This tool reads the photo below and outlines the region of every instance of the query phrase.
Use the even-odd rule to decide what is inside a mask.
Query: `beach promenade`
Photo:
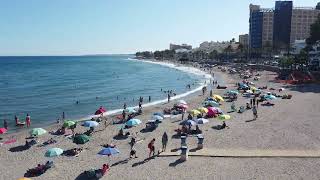
[[[268,86],[275,89],[286,88],[281,94],[291,94],[293,99],[277,99],[272,107],[258,106],[258,119],[253,121],[252,111],[248,110],[241,114],[236,112],[230,113],[231,119],[226,122],[229,127],[221,130],[214,129],[223,122],[217,118],[210,118],[207,124],[199,125],[204,137],[204,150],[194,150],[197,146],[197,138],[193,136],[188,136],[187,145],[190,149],[188,161],[179,162],[180,137],[176,136],[175,129],[180,128],[181,115],[168,117],[161,123],[157,129],[151,132],[145,132],[141,131],[154,112],[161,112],[164,108],[173,106],[174,102],[160,104],[143,109],[143,114],[137,117],[144,123],[125,131],[135,134],[138,141],[135,147],[138,158],[129,159],[130,146],[129,145],[130,137],[126,139],[116,139],[115,137],[119,130],[119,125],[110,125],[105,129],[103,125],[98,127],[88,143],[81,145],[76,145],[69,139],[63,136],[54,136],[46,134],[38,138],[38,142],[43,142],[53,137],[58,143],[43,147],[34,146],[25,151],[17,152],[9,151],[15,147],[24,144],[27,131],[16,134],[7,134],[2,138],[6,139],[15,138],[18,142],[0,147],[0,179],[17,179],[23,176],[27,169],[35,167],[39,163],[44,163],[48,160],[54,160],[54,167],[50,169],[44,174],[31,179],[85,179],[80,175],[87,170],[101,168],[102,164],[106,163],[110,164],[110,171],[101,179],[245,179],[320,179],[320,130],[319,115],[320,103],[319,85],[294,86],[274,83],[275,72],[261,71],[261,78],[256,83],[256,87]],[[66,150],[71,148],[80,147],[84,149],[77,157],[60,156],[48,159],[44,155],[47,150],[53,147],[58,147]],[[168,133],[169,139],[166,152],[162,152],[159,156],[148,158],[148,144],[154,137],[156,152],[161,150],[161,137],[164,132]],[[198,108],[209,95],[209,91],[203,96],[201,91],[184,98],[190,109]],[[229,89],[234,89],[236,83],[240,80],[237,74],[231,75],[214,68],[215,74],[221,75]],[[121,153],[109,157],[97,155],[102,148],[102,144],[115,144]],[[239,95],[238,100],[234,103],[238,107],[247,103],[249,99]],[[230,111],[231,102],[223,102],[221,108],[225,113]],[[76,133],[82,133],[88,129],[79,125],[76,129]],[[214,94],[224,95],[225,91],[213,88]],[[50,130],[58,129],[57,125],[45,129]]]

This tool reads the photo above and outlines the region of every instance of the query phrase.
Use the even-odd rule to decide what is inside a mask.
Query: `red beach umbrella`
[[[101,106],[95,113],[95,115],[99,115],[105,113],[106,111],[106,109]]]
[[[7,132],[7,129],[4,128],[0,128],[0,134],[3,134]]]

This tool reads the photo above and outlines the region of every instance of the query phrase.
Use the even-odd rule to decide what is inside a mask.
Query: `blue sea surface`
[[[193,88],[199,85],[203,77],[199,75],[184,72],[168,67],[156,64],[142,62],[137,60],[131,60],[132,56],[128,55],[121,55],[113,56],[109,56],[46,57],[0,57],[0,120],[7,119],[9,123],[10,129],[14,129],[14,115],[17,115],[23,122],[28,112],[31,117],[33,126],[40,126],[53,123],[65,113],[67,119],[76,119],[92,115],[99,106],[104,106],[107,110],[122,109],[124,101],[129,106],[137,106],[140,95],[144,97],[144,102],[148,101],[148,96],[151,96],[153,102],[168,97],[162,90],[174,90],[175,93],[180,94],[187,91],[186,84],[194,84]]]

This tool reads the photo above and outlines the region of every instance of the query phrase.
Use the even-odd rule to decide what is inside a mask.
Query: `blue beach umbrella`
[[[238,91],[234,90],[229,90],[225,93],[230,94],[234,94],[238,95],[240,93]]]
[[[164,118],[158,115],[154,115],[153,117],[152,115],[152,119],[160,121],[164,119]]]
[[[98,122],[94,121],[85,121],[83,124],[83,126],[88,127],[96,127],[100,124]]]
[[[209,122],[210,121],[204,118],[200,118],[194,121],[198,124],[204,124]]]
[[[130,107],[126,109],[125,112],[129,113],[130,114],[138,112],[134,109],[135,108]]]
[[[163,119],[164,117],[163,113],[159,112],[155,112],[155,113],[152,114],[154,115],[161,116]]]
[[[268,100],[273,100],[278,99],[273,95],[265,95],[264,98]]]
[[[195,126],[197,123],[195,121],[191,120],[186,120],[182,122],[181,121],[180,125],[187,125],[190,126],[188,125]]]
[[[114,155],[120,153],[120,151],[118,149],[110,147],[106,148],[104,148],[97,154],[102,155],[108,155],[106,156]]]
[[[130,127],[135,126],[142,123],[141,120],[137,119],[131,119],[125,123],[127,124],[126,125]]]
[[[206,106],[219,107],[220,105],[218,102],[214,101],[205,101],[203,104]]]
[[[63,152],[63,150],[59,148],[52,148],[48,150],[45,154],[46,157],[53,157],[61,155]]]

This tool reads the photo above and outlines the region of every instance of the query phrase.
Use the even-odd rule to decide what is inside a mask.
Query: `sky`
[[[4,56],[19,55],[73,55],[96,54],[114,54],[133,53],[146,50],[150,51],[168,49],[170,43],[186,43],[197,47],[202,41],[218,41],[229,40],[233,38],[238,39],[239,34],[248,33],[249,3],[256,4],[266,8],[274,7],[274,0],[0,0],[0,55]],[[294,0],[294,6],[307,6],[315,7],[319,0]]]

